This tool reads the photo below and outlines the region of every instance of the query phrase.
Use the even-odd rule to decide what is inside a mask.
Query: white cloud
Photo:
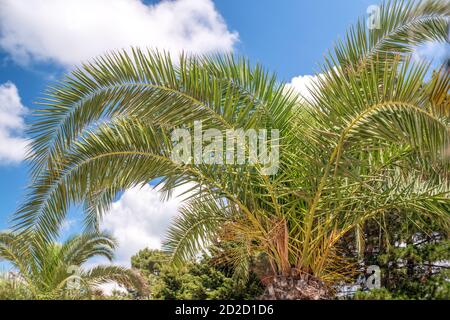
[[[416,48],[413,53],[413,59],[418,61],[423,60],[432,60],[439,63],[445,61],[443,60],[449,57],[450,47],[449,43],[431,42],[426,42],[426,43]]]
[[[51,61],[67,66],[75,64],[113,49],[129,48],[130,46],[155,47],[175,52],[186,51],[197,53],[204,53],[214,51],[231,51],[238,38],[237,33],[228,31],[226,24],[211,0],[185,0],[165,1],[152,5],[146,5],[140,0],[0,0],[0,47],[11,55],[16,62],[24,64],[34,61]]]
[[[27,110],[22,104],[17,88],[12,82],[7,82],[0,85],[0,165],[20,162],[25,157],[27,145],[27,140],[23,136],[25,125],[23,117]]]
[[[65,219],[62,224],[61,227],[61,234],[68,234],[77,223],[77,220],[75,219]]]
[[[313,97],[309,91],[314,89],[314,83],[318,84],[319,80],[325,81],[325,73],[319,73],[315,75],[302,75],[292,78],[290,83],[287,85],[294,89],[304,97],[308,100],[312,100]],[[333,73],[340,74],[340,68],[335,66],[333,68]],[[332,71],[327,71],[330,73]]]
[[[312,89],[312,85],[316,80],[317,82],[318,76],[309,75],[305,75],[303,76],[299,76],[292,78],[291,82],[288,84],[293,88],[305,98],[307,99],[311,99],[312,95],[310,94],[309,89]]]
[[[191,186],[187,185],[177,188],[171,198],[166,201],[161,201],[161,192],[146,184],[143,188],[137,187],[125,191],[119,200],[113,204],[111,210],[105,215],[101,224],[101,228],[110,232],[119,241],[119,246],[116,252],[116,259],[115,263],[126,266],[130,266],[130,258],[140,250],[147,247],[155,249],[160,249],[163,240],[168,227],[177,213],[183,198],[182,193],[188,190]]]

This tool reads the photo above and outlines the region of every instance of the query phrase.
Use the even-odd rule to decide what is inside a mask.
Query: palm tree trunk
[[[267,283],[265,292],[260,297],[261,300],[318,300],[331,298],[331,291],[323,282],[311,275],[307,274],[300,274],[292,272],[290,275],[281,275],[273,276]]]

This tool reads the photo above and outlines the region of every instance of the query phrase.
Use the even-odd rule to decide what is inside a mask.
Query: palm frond
[[[185,261],[191,259],[203,249],[217,239],[220,228],[236,214],[232,204],[228,204],[223,200],[219,200],[209,197],[196,197],[183,206],[180,210],[180,215],[174,221],[168,231],[164,245],[164,249],[171,253],[172,257],[172,262],[176,265],[180,265]]]

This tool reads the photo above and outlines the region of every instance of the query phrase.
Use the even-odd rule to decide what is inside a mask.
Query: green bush
[[[0,300],[28,300],[32,298],[31,293],[27,287],[18,280],[10,279],[5,277],[1,277],[0,280]]]
[[[132,257],[132,267],[141,271],[148,279],[150,293],[152,299],[159,299],[163,300],[170,299],[206,300],[227,299],[253,299],[262,294],[263,288],[259,280],[252,274],[247,282],[236,281],[226,269],[216,264],[212,263],[211,258],[205,255],[198,261],[192,261],[180,269],[172,268],[168,262],[169,256],[162,251],[156,250],[145,249],[140,251]]]

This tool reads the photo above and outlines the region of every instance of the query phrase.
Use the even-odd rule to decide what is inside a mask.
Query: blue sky
[[[171,4],[161,5],[156,1],[143,3],[139,0],[109,0],[81,1],[67,0],[56,2],[52,0],[35,0],[31,9],[30,4],[21,0],[2,0],[0,4],[0,84],[4,94],[14,95],[12,87],[16,88],[22,106],[28,108],[28,113],[17,112],[14,119],[24,119],[28,124],[30,112],[35,108],[33,104],[47,86],[57,79],[79,61],[87,59],[91,56],[119,46],[136,45],[155,46],[166,45],[175,52],[186,48],[195,52],[230,51],[247,56],[254,62],[259,62],[278,74],[280,79],[289,82],[294,77],[313,74],[325,53],[332,45],[358,17],[366,14],[366,8],[378,1],[370,0],[317,0],[313,1],[287,0],[214,0],[178,0]],[[15,155],[11,155],[11,147],[4,144],[0,146],[0,229],[8,228],[8,220],[22,198],[27,182],[26,164]],[[150,189],[141,194],[129,193],[128,202],[118,203],[114,210],[133,214],[131,207],[146,197],[155,196]],[[79,224],[76,219],[82,217],[78,210],[72,210],[64,234],[79,230]],[[131,250],[159,241],[157,236],[143,234],[147,242],[137,241]],[[12,129],[3,128],[9,134],[23,140],[23,126],[19,125]],[[108,223],[113,228],[122,222],[112,220]],[[1,148],[8,149],[3,153],[9,155],[2,160]],[[170,203],[171,210],[176,211],[176,203]],[[201,21],[207,21],[208,28],[204,29]],[[184,40],[185,33],[190,33],[191,38]],[[135,210],[145,210],[145,203]],[[168,220],[163,216],[159,216],[158,221]],[[125,250],[121,259],[128,259]],[[164,209],[159,203],[153,207]],[[0,119],[0,145],[2,128]]]

